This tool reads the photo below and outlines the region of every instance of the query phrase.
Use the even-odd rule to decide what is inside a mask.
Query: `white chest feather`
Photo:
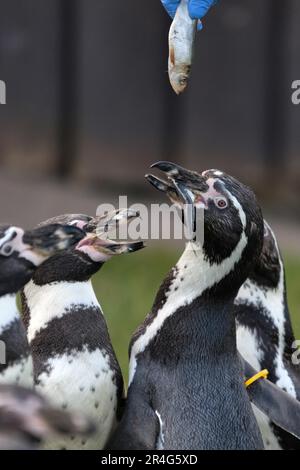
[[[99,350],[90,352],[86,349],[82,351],[75,351],[71,354],[50,357],[47,364],[49,371],[41,374],[38,378],[40,384],[35,388],[41,393],[47,397],[53,404],[64,409],[83,413],[94,421],[98,430],[96,434],[86,439],[82,439],[74,436],[63,439],[55,439],[48,442],[45,448],[52,449],[103,449],[115,424],[117,403],[117,389],[112,377],[113,373],[109,365],[109,357]]]
[[[46,327],[51,320],[55,318],[60,318],[67,313],[75,305],[79,305],[88,307],[99,306],[97,299],[92,286],[91,281],[81,282],[63,282],[48,284],[44,286],[36,286],[32,280],[25,287],[24,292],[27,300],[27,304],[30,310],[30,319],[27,334],[30,343],[37,332]]]
[[[247,242],[245,234],[243,233],[239,242],[231,255],[222,262],[213,264],[206,259],[201,249],[193,244],[189,243],[176,266],[176,276],[170,286],[169,290],[166,294],[166,301],[152,322],[147,328],[144,334],[139,337],[133,345],[130,358],[129,377],[129,384],[132,382],[136,368],[136,361],[137,355],[143,351],[161,328],[167,318],[183,306],[188,305],[196,298],[200,296],[207,289],[218,283],[232,271],[236,263],[241,257]]]
[[[16,295],[13,295],[10,294],[0,297],[0,336],[7,327],[8,325],[18,318],[19,318],[19,314],[16,303]]]
[[[25,358],[21,359],[13,364],[6,367],[2,373],[0,373],[0,383],[9,384],[13,384],[22,386],[30,388],[33,388],[33,372],[32,359],[30,356]]]

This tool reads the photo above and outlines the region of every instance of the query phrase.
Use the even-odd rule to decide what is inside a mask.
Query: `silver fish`
[[[181,0],[170,28],[169,35],[169,56],[168,65],[169,79],[172,87],[176,94],[182,93],[186,88],[192,64],[193,48],[195,36],[197,28],[197,21],[190,18],[188,10],[188,0]]]

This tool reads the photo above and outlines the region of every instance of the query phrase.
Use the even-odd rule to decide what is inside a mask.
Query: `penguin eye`
[[[6,244],[1,250],[1,254],[5,256],[10,256],[12,254],[13,250],[13,246],[9,244]]]
[[[225,197],[216,197],[214,200],[216,207],[218,207],[220,209],[225,209],[228,205],[227,201]]]

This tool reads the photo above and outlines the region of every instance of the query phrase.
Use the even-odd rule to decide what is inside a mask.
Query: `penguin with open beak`
[[[19,227],[8,225],[0,226],[0,346],[1,350],[0,365],[0,383],[13,383],[28,386],[33,386],[32,365],[25,330],[16,305],[16,296],[18,292],[30,279],[38,266],[57,251],[68,248],[76,244],[84,237],[85,233],[79,228],[55,224],[51,224],[42,228],[26,231]]]
[[[261,211],[252,190],[234,178],[218,170],[209,170],[202,173],[187,170],[170,162],[160,162],[152,166],[166,174],[164,179],[151,175],[146,175],[147,180],[156,188],[168,195],[172,202],[183,209],[191,234],[196,233],[197,210],[201,208],[204,238],[199,240],[193,236],[189,238],[184,253],[162,284],[151,311],[132,338],[130,348],[130,378],[127,402],[121,422],[109,445],[109,449],[165,449],[180,450],[203,449],[263,449],[263,441],[250,402],[254,403],[277,424],[299,438],[300,434],[300,407],[298,402],[267,380],[259,380],[246,389],[245,378],[253,377],[256,372],[237,352],[234,301],[241,286],[253,270],[262,250],[264,227]]]
[[[183,208],[188,205],[187,217],[192,231],[196,222],[195,208],[204,212],[204,239],[202,243],[190,238],[181,257],[162,284],[150,313],[132,338],[130,348],[130,381],[126,406],[121,422],[108,448],[115,449],[164,449],[168,450],[217,449],[263,449],[263,442],[244,383],[244,376],[236,345],[235,318],[233,312],[233,302],[241,285],[246,279],[261,251],[263,236],[263,221],[260,208],[252,191],[234,178],[219,171],[196,173],[169,162],[160,162],[152,166],[164,172],[164,180],[152,175],[145,176],[151,184],[168,195],[173,203]]]
[[[120,417],[124,397],[122,374],[110,338],[106,322],[92,285],[91,276],[98,272],[104,263],[116,255],[124,253],[131,253],[144,247],[143,242],[136,241],[117,240],[110,238],[117,224],[129,224],[131,219],[138,217],[138,213],[128,210],[120,210],[102,217],[93,218],[79,215],[65,215],[53,220],[79,227],[85,232],[85,237],[72,249],[56,254],[37,269],[31,281],[26,285],[22,294],[22,317],[26,327],[28,340],[33,360],[35,389],[59,408],[82,413],[91,418],[97,427],[97,433],[85,439],[75,434],[67,438],[53,438],[46,442],[45,449],[102,449],[106,444]]]

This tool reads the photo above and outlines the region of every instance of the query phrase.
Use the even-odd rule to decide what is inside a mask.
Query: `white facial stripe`
[[[29,246],[24,244],[23,241],[24,230],[18,227],[10,227],[6,232],[5,236],[4,237],[0,239],[0,250],[1,254],[5,256],[5,254],[4,250],[7,245],[11,246],[13,248],[11,252],[16,251],[20,253],[22,253],[25,249],[29,248]],[[10,241],[9,241],[11,238],[13,233],[16,233],[16,236]]]
[[[0,239],[0,250],[4,244],[9,240],[10,240],[13,233],[18,228],[14,227],[10,227],[5,231],[5,235]]]
[[[207,260],[202,250],[196,245],[193,251],[193,244],[189,243],[182,256],[176,266],[178,273],[173,281],[167,294],[166,302],[158,312],[151,324],[149,324],[144,334],[138,337],[132,348],[130,360],[129,377],[129,385],[132,381],[135,373],[137,362],[137,357],[139,353],[143,352],[148,345],[162,327],[167,318],[177,311],[180,307],[188,305],[196,298],[200,296],[206,290],[218,283],[232,271],[235,265],[240,259],[247,244],[247,238],[244,232],[235,248],[229,257],[225,259],[219,264],[216,263],[212,264]]]
[[[241,205],[235,196],[233,196],[226,188],[225,190],[229,198],[237,210],[239,214],[240,219],[242,224],[243,229],[247,228],[246,227],[247,222],[246,215]]]
[[[214,169],[209,169],[211,170],[206,170],[202,172],[202,176],[206,176],[208,173],[212,173],[215,176],[222,176],[224,173],[222,171]]]
[[[48,284],[44,286],[38,286],[31,280],[25,287],[24,291],[30,312],[30,319],[27,334],[29,343],[33,340],[37,332],[42,329],[47,327],[48,323],[55,318],[60,318],[68,313],[68,310],[75,305],[82,305],[87,307],[91,306],[100,307],[92,286],[91,281],[83,282],[63,282]]]
[[[12,295],[8,294],[1,297],[0,298],[0,335],[1,335],[8,325],[14,321],[18,318],[19,318],[19,314],[16,303],[16,295]]]
[[[68,225],[75,226],[78,228],[83,229],[88,223],[87,221],[77,220],[73,220],[73,221],[68,224]]]

